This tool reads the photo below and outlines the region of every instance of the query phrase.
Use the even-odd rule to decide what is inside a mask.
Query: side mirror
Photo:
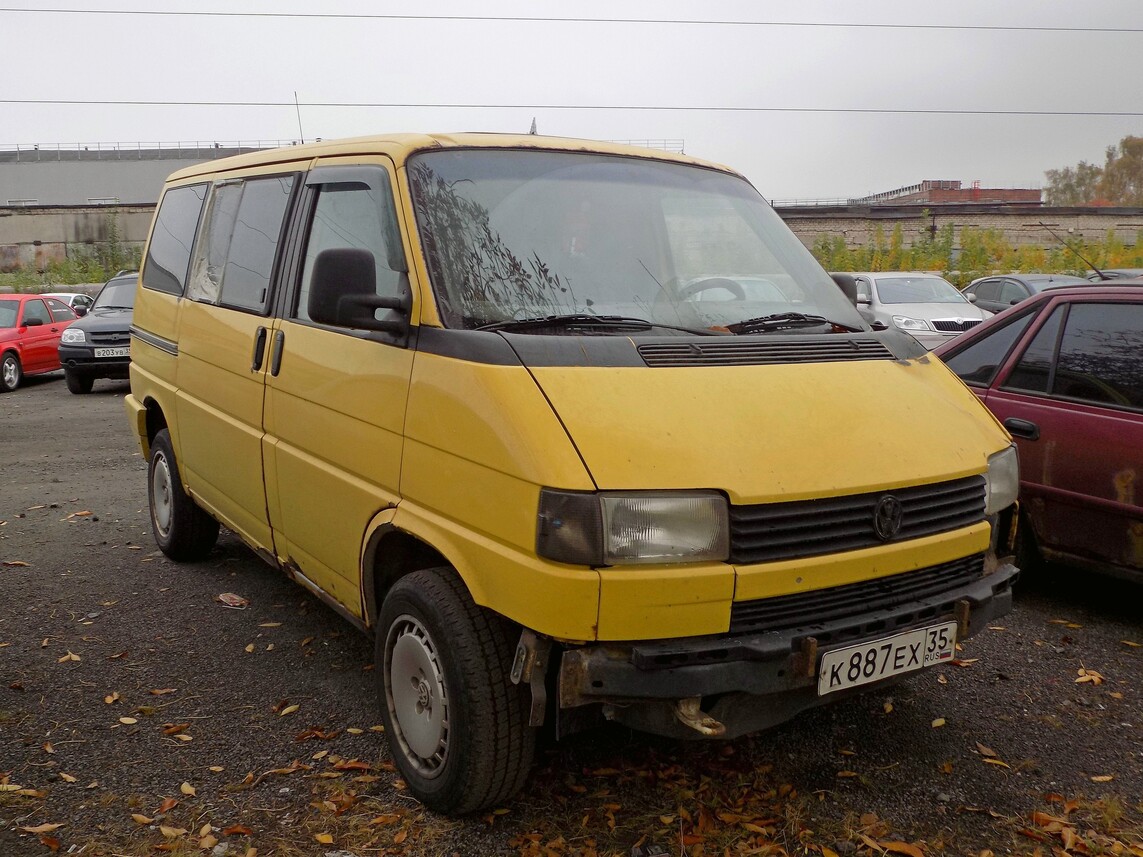
[[[832,273],[831,277],[852,304],[856,306],[859,300],[858,296],[856,280],[852,275],[845,273]]]
[[[376,294],[376,276],[375,257],[371,251],[355,248],[338,248],[321,251],[315,259],[308,303],[308,312],[313,321],[334,326],[378,331],[399,335],[407,332],[409,325],[408,316],[411,305],[407,276],[401,278],[404,294],[400,297],[383,297]],[[377,309],[388,309],[398,313],[398,318],[379,320],[374,316]]]
[[[43,325],[43,320],[38,318],[30,318],[24,320],[24,327],[35,327]]]
[[[88,314],[88,306],[80,305],[73,308],[78,317],[82,318]]]
[[[1020,301],[1019,299],[1012,299],[1009,303],[1010,306],[1014,306],[1021,302]]]
[[[970,293],[964,295],[970,303],[976,303],[977,297],[975,293]]]

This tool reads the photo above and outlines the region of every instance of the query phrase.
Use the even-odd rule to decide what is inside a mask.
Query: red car
[[[1041,557],[1143,579],[1143,279],[1131,285],[1065,287],[1044,292],[995,317],[934,351],[982,400],[1015,438],[1020,456],[1021,549],[1016,564],[1028,568]]]
[[[60,370],[58,351],[62,331],[79,318],[69,306],[58,299],[26,294],[0,294],[0,392],[9,392],[17,388],[24,376]]]

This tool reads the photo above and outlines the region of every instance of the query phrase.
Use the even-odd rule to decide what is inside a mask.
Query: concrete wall
[[[0,208],[0,271],[29,270],[43,271],[51,261],[62,261],[74,254],[89,254],[96,245],[109,241],[113,222],[117,226],[120,243],[127,247],[143,247],[153,214],[154,204],[144,205],[111,205],[88,207],[32,207]]]

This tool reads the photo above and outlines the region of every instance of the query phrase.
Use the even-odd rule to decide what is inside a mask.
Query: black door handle
[[[253,350],[251,369],[252,373],[260,370],[263,364],[267,334],[267,330],[264,326],[259,326],[256,332]]]
[[[272,348],[270,372],[272,376],[277,376],[280,371],[283,353],[284,339],[284,331],[278,330],[275,334]]]
[[[1038,425],[1030,421],[1013,417],[1005,419],[1003,424],[1008,431],[1015,437],[1019,437],[1031,440],[1038,440],[1040,433]]]

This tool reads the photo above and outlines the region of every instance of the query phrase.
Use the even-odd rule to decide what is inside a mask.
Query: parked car
[[[1076,285],[1087,285],[1089,281],[1076,275],[1029,273],[997,275],[979,278],[973,281],[963,290],[963,294],[978,307],[993,313],[1002,312],[1032,296],[1048,289]]]
[[[980,323],[992,314],[976,307],[948,281],[934,274],[914,272],[861,272],[851,274],[856,283],[858,308],[867,320],[882,323],[909,333],[926,348],[932,349]]]
[[[1021,543],[1017,564],[1027,567],[1042,557],[1143,577],[1143,364],[1143,280],[1134,285],[1089,285],[1048,290],[935,351],[996,415],[1017,441],[1020,458]]]
[[[94,301],[94,298],[88,294],[75,292],[53,292],[41,294],[41,297],[48,297],[57,299],[67,304],[81,316],[89,309]]]
[[[60,370],[58,347],[62,332],[79,317],[68,305],[57,299],[25,294],[0,294],[0,392],[10,392],[18,387],[24,376]]]
[[[130,332],[138,274],[131,272],[113,277],[100,289],[89,312],[64,333],[59,343],[59,360],[64,369],[67,388],[74,394],[90,393],[97,378],[128,378],[130,359]]]
[[[1143,277],[1143,268],[1124,268],[1120,269],[1101,269],[1098,271],[1092,271],[1086,276],[1087,280],[1095,282],[1105,282],[1109,280],[1132,279]]]

